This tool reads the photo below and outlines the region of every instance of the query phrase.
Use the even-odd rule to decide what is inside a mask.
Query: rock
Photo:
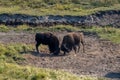
[[[98,26],[111,26],[115,27],[120,28],[120,10],[109,10],[107,11],[100,11],[96,13],[90,15],[84,16],[77,16],[65,15],[63,16],[59,15],[55,15],[39,16],[34,16],[22,14],[11,14],[3,13],[5,14],[0,14],[0,24],[10,25],[14,26],[26,24],[32,26],[36,26],[40,25],[50,27],[48,26],[58,25],[62,25],[60,24],[66,25],[81,26],[87,26],[85,27],[97,25]]]

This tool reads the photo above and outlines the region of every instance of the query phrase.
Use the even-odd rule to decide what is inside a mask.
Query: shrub
[[[18,63],[24,60],[25,60],[21,54],[22,53],[26,53],[33,50],[33,46],[32,45],[20,44],[9,44],[3,45],[5,44],[0,44],[0,60],[1,60],[11,63],[17,62]]]
[[[8,27],[4,25],[0,25],[0,31],[3,32],[8,32],[9,30],[9,28]]]

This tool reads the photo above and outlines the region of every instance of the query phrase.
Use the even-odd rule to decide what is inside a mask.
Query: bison
[[[75,52],[76,55],[77,49],[78,47],[78,53],[80,49],[80,44],[82,44],[83,46],[83,52],[85,52],[84,48],[84,36],[82,32],[72,32],[70,33],[69,33],[63,37],[63,40],[61,45],[61,49],[64,53],[65,56],[66,52],[69,53],[73,48]]]
[[[57,37],[53,34],[49,32],[45,32],[47,33],[36,33],[35,37],[36,45],[36,49],[38,53],[39,53],[39,52],[38,48],[40,44],[48,45],[50,52],[51,53],[55,54],[53,55],[58,55],[60,51],[59,45],[59,41]]]

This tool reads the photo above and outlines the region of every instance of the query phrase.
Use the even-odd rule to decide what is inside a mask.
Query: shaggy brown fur
[[[61,50],[64,52],[64,56],[65,55],[67,51],[69,53],[73,48],[76,54],[77,51],[77,46],[78,48],[78,53],[80,49],[80,44],[82,44],[83,46],[83,52],[85,52],[84,48],[84,36],[82,32],[70,32],[72,33],[68,33],[68,34],[64,36],[61,46]]]
[[[49,32],[45,33],[36,33],[35,38],[36,44],[36,48],[37,52],[39,52],[38,48],[40,44],[48,45],[50,52],[51,53],[55,54],[53,55],[58,55],[60,51],[59,45],[59,41],[57,37],[53,34]]]

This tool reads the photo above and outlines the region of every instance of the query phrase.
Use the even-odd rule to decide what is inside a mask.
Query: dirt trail
[[[50,53],[49,55],[48,51],[43,52],[40,54],[36,55],[36,52],[34,51],[29,52],[32,54],[24,54],[24,56],[27,60],[27,64],[29,65],[33,65],[33,66],[45,68],[60,69],[77,74],[78,75],[89,75],[101,77],[106,77],[115,80],[119,80],[120,78],[120,44],[115,44],[107,40],[105,40],[99,39],[97,35],[93,34],[88,34],[86,35],[85,36],[85,47],[86,53],[82,53],[82,50],[76,55],[78,56],[74,56],[74,52],[70,52],[68,55],[64,56],[50,56]],[[34,44],[34,35],[36,34],[25,33],[21,32],[21,33],[10,32],[8,33],[0,33],[0,42],[3,43],[12,43],[10,42],[19,43]],[[68,32],[59,32],[55,33],[59,38],[61,41],[63,36],[64,35]],[[80,48],[82,49],[82,47]]]

